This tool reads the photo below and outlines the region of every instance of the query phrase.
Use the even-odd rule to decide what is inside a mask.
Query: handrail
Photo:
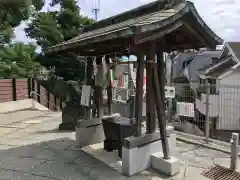
[[[39,96],[40,97],[42,97],[49,103],[57,109],[57,106],[50,102],[47,97],[46,97],[42,95],[37,93],[38,92],[32,91],[30,93],[30,97],[32,97],[32,94],[35,94]]]

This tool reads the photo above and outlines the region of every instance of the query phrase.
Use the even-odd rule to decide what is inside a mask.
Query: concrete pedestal
[[[76,123],[71,123],[73,122],[69,123],[67,122],[61,122],[63,123],[59,124],[59,128],[58,126],[59,131],[74,131],[76,126]]]
[[[172,157],[169,159],[164,159],[163,157],[163,153],[159,152],[158,153],[152,154],[151,157],[151,164],[153,168],[169,176],[173,176],[179,173],[180,171],[180,161],[177,159],[173,157]]]
[[[83,147],[88,145],[100,143],[104,141],[105,139],[105,137],[102,124],[102,120],[98,118],[91,118],[93,119],[85,120],[80,120],[77,125],[76,128],[75,136],[76,138],[76,142],[79,147]]]
[[[158,152],[162,152],[162,145],[161,141],[160,134],[161,133],[157,132],[151,135],[145,135],[145,137],[136,137],[126,138],[127,140],[122,148],[122,173],[128,176],[131,176],[144,170],[150,167],[151,167],[152,163],[151,162],[151,158],[152,154],[154,154]],[[174,132],[173,127],[168,127],[167,129],[167,133],[169,145],[170,152],[171,156],[174,155],[174,150],[176,146],[176,135],[172,133]],[[148,141],[147,143],[145,142]]]

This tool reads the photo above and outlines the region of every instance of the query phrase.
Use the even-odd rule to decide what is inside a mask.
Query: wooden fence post
[[[37,100],[40,104],[40,94],[41,96],[40,92],[41,94],[40,89],[40,84],[41,83],[37,82]]]
[[[48,90],[47,93],[47,106],[49,110],[50,106],[50,102],[49,104],[50,100],[50,94]]]
[[[35,81],[32,77],[32,81],[31,79],[32,83],[31,84],[32,86],[32,91],[35,91]]]
[[[15,101],[17,100],[17,96],[16,87],[16,79],[14,78],[12,78],[12,100]]]
[[[31,79],[29,77],[27,80],[28,94],[28,98],[31,98]]]
[[[58,111],[57,98],[55,94],[54,96],[54,103],[55,107],[54,107],[56,111]]]
[[[63,101],[61,97],[60,102],[60,110],[62,110],[63,109],[62,105]]]

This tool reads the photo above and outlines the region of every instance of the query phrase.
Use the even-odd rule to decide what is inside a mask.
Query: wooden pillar
[[[154,88],[153,86],[154,91],[155,101],[157,111],[158,123],[160,132],[160,136],[162,141],[162,146],[164,157],[165,159],[169,159],[170,157],[168,140],[166,134],[166,125],[165,112],[164,93],[164,79],[165,75],[164,70],[164,65],[163,58],[158,58],[159,63],[158,66],[153,66],[153,80]],[[160,74],[160,78],[159,76]],[[161,83],[161,87],[160,85]]]
[[[96,92],[96,103],[97,113],[97,117],[100,118],[104,115],[103,110],[103,92],[102,94],[103,89],[102,86],[96,86],[95,90]]]
[[[166,65],[164,61],[164,59],[163,52],[158,52],[157,55],[157,69],[159,70],[157,70],[159,81],[160,88],[160,92],[161,94],[165,94],[164,88],[165,84],[165,79],[166,75],[165,77],[166,71]],[[165,100],[164,96],[161,96],[162,101],[164,102]]]
[[[91,57],[87,57],[87,63],[86,78],[86,85],[92,85],[92,81],[93,69],[93,58]]]
[[[86,57],[87,64],[86,71],[86,78],[85,76],[86,80],[86,85],[90,85],[92,88],[92,84],[93,68],[93,58],[91,57]],[[89,118],[90,118],[90,108],[92,107],[86,107],[86,117]],[[90,101],[91,103],[91,100]]]
[[[103,92],[102,92],[103,90],[102,85],[98,84],[95,83],[95,100],[97,112],[98,115],[96,116],[99,118],[103,116],[104,115],[103,108]],[[96,62],[97,66],[101,66],[102,64],[102,57],[98,57],[96,60]],[[98,77],[95,77],[95,81],[96,83],[96,78]],[[95,75],[98,76],[98,75],[99,74]]]
[[[153,80],[153,70],[155,63],[155,44],[156,43],[152,42],[146,45],[147,52],[146,57],[147,62],[146,69],[146,80],[147,78],[146,87],[146,113],[147,119],[146,124],[147,132],[145,133],[149,134],[154,133],[156,129],[156,110],[154,100],[154,96],[153,83],[152,78]]]
[[[111,115],[112,113],[112,90],[111,75],[111,70],[109,64],[110,66],[110,59],[108,56],[107,61],[108,70],[107,77],[108,81],[107,90],[107,98],[108,110],[108,114]]]
[[[141,129],[142,115],[142,111],[143,93],[143,84],[144,66],[144,54],[140,51],[138,52],[137,53],[137,60],[138,66],[137,66],[136,83],[136,95],[135,100],[136,98],[135,105],[135,112],[136,122],[137,130],[136,135],[137,137],[141,136]]]
[[[92,117],[96,117],[97,113],[97,102],[96,89],[95,85],[94,83],[93,90],[93,99],[92,112]]]

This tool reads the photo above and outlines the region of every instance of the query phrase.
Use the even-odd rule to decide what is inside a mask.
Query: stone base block
[[[173,176],[179,173],[180,171],[180,161],[177,159],[171,156],[171,158],[169,159],[164,159],[163,157],[163,153],[159,152],[152,155],[151,156],[151,164],[153,168],[169,176]]]
[[[60,124],[59,127],[59,131],[75,131],[76,124],[74,123],[64,123],[64,122]]]
[[[161,140],[156,141],[152,142],[136,147],[132,148],[130,148],[122,147],[122,173],[128,176],[131,176],[140,172],[150,167],[151,167],[151,155],[158,152],[162,152],[162,147]],[[177,135],[173,134],[168,137],[168,138],[170,153],[171,155],[174,154],[174,150],[176,146],[176,136]]]
[[[76,136],[76,142],[79,147],[83,147],[89,145],[100,143],[104,141],[105,139],[104,131],[103,128],[101,119],[99,119],[93,118],[95,119],[84,120],[80,121],[76,127],[75,138]]]

